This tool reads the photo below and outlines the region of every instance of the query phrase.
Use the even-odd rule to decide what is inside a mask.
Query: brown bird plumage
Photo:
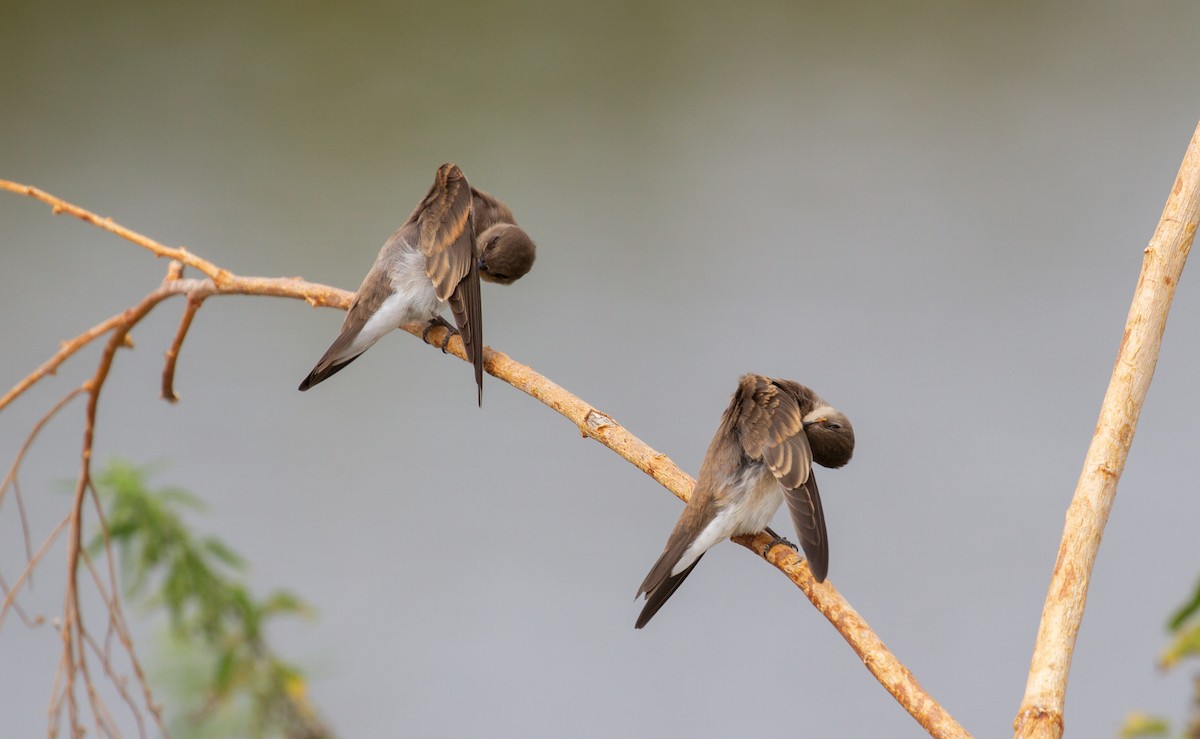
[[[647,597],[635,627],[642,628],[682,583],[710,547],[731,536],[758,532],[765,528],[781,503],[785,500],[810,567],[817,581],[823,581],[828,571],[828,544],[827,531],[812,464],[835,468],[845,465],[853,454],[854,436],[850,421],[810,389],[795,382],[750,374],[743,376],[704,457],[693,495],[671,534],[663,552],[636,593]]]
[[[480,404],[482,395],[483,351],[480,279],[509,285],[529,271],[537,253],[530,236],[517,227],[510,209],[491,195],[471,188],[458,166],[447,163],[438,169],[433,185],[402,227],[386,241],[350,305],[339,335],[298,388],[303,391],[337,373],[387,333],[406,322],[434,319],[448,303],[468,358],[473,366]]]

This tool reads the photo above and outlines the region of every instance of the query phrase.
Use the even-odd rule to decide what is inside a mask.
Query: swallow
[[[853,453],[855,438],[850,421],[805,385],[749,373],[742,377],[705,455],[692,496],[669,537],[665,547],[638,590],[636,597],[647,596],[634,628],[642,629],[689,575],[707,550],[728,537],[762,531],[785,499],[810,568],[818,583],[827,576],[829,551],[826,526],[812,463],[835,469],[846,465]]]
[[[429,320],[430,328],[442,324],[461,337],[466,355],[473,365],[480,406],[482,398],[483,348],[480,280],[509,285],[530,271],[536,256],[536,247],[529,235],[516,224],[512,212],[504,203],[485,192],[470,187],[460,168],[450,162],[438,168],[432,187],[406,222],[386,241],[354,297],[337,337],[298,388],[303,392],[340,371],[392,330],[411,321]],[[458,328],[454,329],[440,316],[448,303]]]

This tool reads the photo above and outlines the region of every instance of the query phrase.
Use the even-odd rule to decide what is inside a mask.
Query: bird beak
[[[803,428],[806,429],[810,426],[823,423],[829,419],[826,417],[822,417],[811,421],[802,423]]]

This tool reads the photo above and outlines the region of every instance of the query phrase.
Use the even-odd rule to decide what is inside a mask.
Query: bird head
[[[478,263],[481,279],[500,284],[510,284],[529,272],[535,260],[537,247],[527,233],[519,227],[510,223],[492,225],[480,235],[478,241],[480,248]]]
[[[805,416],[803,420],[803,425],[815,462],[825,467],[836,468],[843,466],[852,458],[855,442],[853,427],[847,417],[840,412],[826,405],[822,405]]]

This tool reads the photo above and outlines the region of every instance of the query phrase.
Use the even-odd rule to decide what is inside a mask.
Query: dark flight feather
[[[449,302],[468,359],[473,365],[478,391],[478,403],[482,402],[483,351],[481,295],[472,207],[472,192],[461,170],[454,164],[444,164],[438,171],[435,182],[422,206],[415,214],[419,229],[419,247],[426,257],[426,271],[432,282],[438,298]]]
[[[659,583],[647,592],[647,600],[635,624],[636,630],[644,627],[678,588],[693,570],[703,557],[703,552],[690,566],[677,575],[669,576],[663,581]],[[639,592],[639,596],[643,593]]]
[[[829,551],[827,531],[815,475],[810,473],[808,480],[802,485],[794,489],[785,488],[785,497],[791,518],[810,568],[817,582],[824,582],[828,573]]]

